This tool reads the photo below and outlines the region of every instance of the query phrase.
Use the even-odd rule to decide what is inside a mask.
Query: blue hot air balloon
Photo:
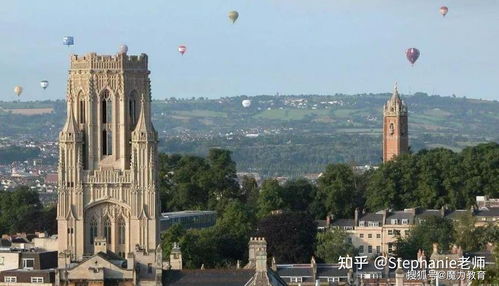
[[[74,37],[72,36],[65,36],[63,39],[63,45],[65,45],[69,47],[69,46],[74,45]]]

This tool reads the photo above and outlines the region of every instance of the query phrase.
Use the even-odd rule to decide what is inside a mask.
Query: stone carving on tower
[[[59,253],[69,254],[71,261],[79,262],[94,254],[94,241],[98,238],[105,238],[107,250],[119,255],[124,259],[131,256],[135,257],[135,269],[141,278],[149,275],[154,278],[157,272],[150,269],[157,265],[155,256],[160,243],[159,222],[159,196],[156,190],[157,174],[156,164],[157,158],[157,134],[151,122],[151,93],[147,55],[130,56],[123,52],[113,56],[103,56],[92,53],[83,56],[71,55],[67,93],[67,120],[59,136],[60,150],[59,166],[58,225]],[[61,258],[59,266],[66,261]]]
[[[383,162],[386,162],[403,153],[408,153],[409,149],[408,136],[408,113],[406,104],[401,99],[399,94],[397,84],[391,97],[384,106],[383,119]]]

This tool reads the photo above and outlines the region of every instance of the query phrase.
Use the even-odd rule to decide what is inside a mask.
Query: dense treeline
[[[468,208],[473,205],[477,195],[487,195],[491,197],[499,197],[499,143],[488,143],[466,148],[462,152],[457,153],[441,148],[430,150],[423,150],[415,154],[400,156],[395,160],[382,165],[379,169],[369,174],[368,182],[366,190],[366,207],[371,210],[377,210],[385,208],[401,209],[411,207],[438,208],[446,206],[452,209],[459,209]]]
[[[9,147],[0,148],[0,164],[9,164],[16,161],[23,161],[36,158],[40,153],[40,149],[38,148],[28,148],[17,146],[7,146]]]
[[[235,265],[237,260],[247,260],[247,242],[250,236],[257,235],[265,236],[268,240],[269,253],[279,262],[294,263],[307,263],[313,254],[320,261],[334,262],[339,255],[354,255],[357,250],[345,240],[346,232],[316,233],[314,219],[324,219],[328,214],[336,217],[351,218],[356,207],[374,211],[387,208],[401,209],[411,207],[438,208],[445,205],[449,208],[467,208],[474,204],[475,195],[499,196],[499,144],[490,143],[467,148],[459,153],[443,149],[424,150],[414,154],[407,154],[366,173],[358,173],[348,164],[330,164],[316,183],[301,178],[290,180],[281,185],[276,179],[267,179],[259,187],[253,178],[243,177],[240,188],[235,182],[235,165],[228,150],[213,149],[207,158],[173,155],[162,155],[160,161],[162,206],[164,211],[187,209],[216,209],[220,214],[215,227],[201,230],[185,230],[179,226],[173,227],[163,235],[164,252],[167,256],[174,242],[179,242],[186,254],[184,258],[188,267],[197,268],[203,264],[208,267]],[[400,241],[400,256],[414,255],[413,249],[428,248],[430,241],[439,241],[447,248],[452,242],[461,245],[467,250],[482,249],[488,241],[497,241],[499,232],[497,227],[478,229],[451,225],[446,221],[439,226],[440,232],[431,232],[421,226],[422,230],[415,229],[413,233],[430,233],[434,236],[425,239],[419,234],[415,240]]]
[[[44,230],[51,234],[57,233],[57,229],[56,216],[57,212],[55,206],[44,208],[43,207],[39,199],[38,193],[25,187],[19,187],[12,191],[8,191],[0,192],[0,233],[11,233],[9,234],[20,232],[32,233],[36,231]]]

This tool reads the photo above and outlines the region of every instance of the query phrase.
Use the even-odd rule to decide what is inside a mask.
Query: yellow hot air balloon
[[[234,10],[235,11],[230,11],[228,14],[229,19],[233,22],[231,23],[235,23],[237,20],[239,16],[239,13],[238,12]]]
[[[15,86],[14,91],[18,97],[19,95],[20,97],[21,92],[22,94],[23,88],[20,86]]]

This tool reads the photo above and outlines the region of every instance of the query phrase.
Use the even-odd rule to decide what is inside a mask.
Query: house
[[[0,252],[0,286],[15,285],[17,284],[22,285],[31,284],[29,283],[40,285],[55,285],[56,281],[57,257],[57,252],[53,251],[19,250],[13,249],[15,250],[4,251],[6,250]]]
[[[184,270],[182,267],[182,256],[179,246],[175,245],[171,255],[169,264],[170,268],[163,273],[163,285],[174,286],[267,286],[287,286],[288,284],[272,269],[267,264],[267,244],[264,238],[251,238],[249,244],[249,263],[242,269],[238,268],[234,269],[214,269]]]

